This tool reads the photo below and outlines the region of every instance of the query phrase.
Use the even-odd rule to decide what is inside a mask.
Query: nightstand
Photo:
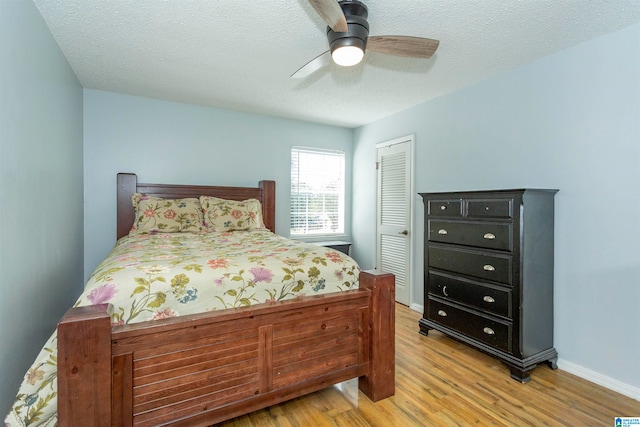
[[[324,241],[320,242],[311,242],[318,245],[327,247],[338,250],[339,251],[347,255],[349,255],[349,253],[350,247],[352,243],[351,242],[343,241]]]

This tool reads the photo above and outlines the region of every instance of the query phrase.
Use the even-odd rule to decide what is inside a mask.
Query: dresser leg
[[[522,383],[526,383],[530,381],[531,378],[529,374],[529,371],[525,371],[524,369],[508,365],[508,366],[510,370],[510,376],[515,380]]]
[[[428,336],[428,332],[433,329],[434,328],[432,328],[428,326],[423,323],[423,319],[422,318],[419,322],[419,326],[420,328],[419,332],[421,335]]]
[[[547,365],[552,369],[555,370],[558,368],[557,361],[558,358],[556,357],[553,358],[546,361]]]

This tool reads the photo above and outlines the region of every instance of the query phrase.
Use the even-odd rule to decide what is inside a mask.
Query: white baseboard
[[[559,358],[557,362],[559,369],[563,370],[609,389],[634,399],[640,401],[640,388],[624,383],[620,381],[583,367],[574,363]]]
[[[611,390],[619,393],[634,399],[640,401],[640,388],[624,383],[620,381],[583,367],[574,363],[559,358],[557,362],[558,368]],[[417,312],[422,313],[424,312],[424,306],[416,303],[411,303],[410,309]]]

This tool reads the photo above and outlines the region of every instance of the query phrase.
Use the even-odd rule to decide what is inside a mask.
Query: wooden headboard
[[[264,180],[259,182],[259,187],[232,187],[185,185],[161,184],[153,184],[137,183],[137,174],[129,173],[118,173],[117,178],[117,239],[128,234],[134,222],[134,211],[131,198],[134,192],[142,193],[151,196],[173,199],[177,198],[198,197],[202,195],[211,196],[232,200],[242,201],[251,198],[257,199],[261,202],[263,210],[263,221],[268,229],[275,233],[275,181]]]

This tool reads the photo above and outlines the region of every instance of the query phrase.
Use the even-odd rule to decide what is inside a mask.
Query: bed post
[[[136,191],[137,187],[137,175],[130,173],[117,173],[117,239],[127,235],[134,223],[134,210],[131,198]]]
[[[111,332],[110,317],[108,313],[108,304],[70,308],[59,323],[57,331],[58,347],[57,365],[58,397],[58,425],[68,427],[102,426],[106,427],[111,425]]]
[[[259,182],[259,186],[262,191],[263,219],[265,226],[270,230],[275,233],[275,181],[263,180]]]
[[[369,374],[359,378],[359,389],[374,402],[391,396],[395,394],[395,277],[389,273],[385,273],[375,270],[362,271],[359,277],[359,287],[368,289],[372,291],[369,319],[370,319],[369,332],[370,345],[369,349],[370,359],[370,367]]]

